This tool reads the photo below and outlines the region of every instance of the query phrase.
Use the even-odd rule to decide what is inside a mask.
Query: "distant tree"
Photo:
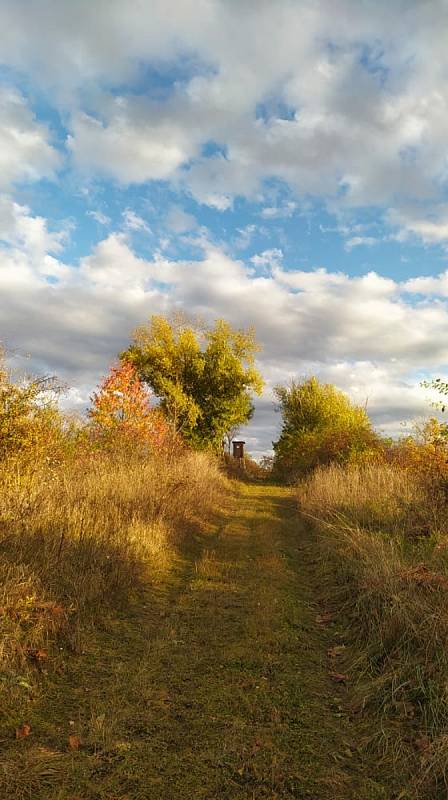
[[[160,411],[152,406],[150,394],[141,381],[135,368],[129,363],[124,362],[112,366],[109,374],[103,381],[99,389],[91,398],[92,405],[88,412],[94,428],[100,434],[106,434],[122,433],[141,440],[149,440],[154,443],[161,444],[167,433],[167,425]]]
[[[175,428],[194,446],[220,449],[225,435],[234,428],[246,422],[253,415],[252,393],[261,394],[263,382],[254,364],[255,354],[259,350],[253,329],[236,330],[223,320],[218,320],[212,328],[204,329],[181,318],[170,320],[162,316],[153,316],[148,324],[136,329],[131,346],[121,356],[124,361],[133,365],[143,381],[147,383],[160,401],[161,407]]]
[[[378,448],[378,438],[372,428],[371,422],[364,408],[354,405],[346,395],[331,384],[322,384],[315,376],[301,382],[293,381],[287,386],[277,386],[275,391],[282,417],[282,426],[280,438],[274,445],[274,470],[284,478],[293,479],[309,471],[318,465],[337,461],[341,462],[357,459]]]

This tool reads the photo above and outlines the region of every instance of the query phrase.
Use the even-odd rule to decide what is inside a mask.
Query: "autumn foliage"
[[[92,395],[92,405],[89,411],[94,433],[98,436],[105,437],[119,434],[132,439],[159,447],[166,441],[169,435],[169,427],[160,410],[152,405],[151,395],[140,379],[134,366],[127,362],[122,362],[112,366],[109,374],[103,381],[98,391]]]
[[[374,431],[370,420],[365,409],[352,403],[346,395],[331,384],[321,383],[315,376],[301,381],[292,381],[289,385],[276,387],[275,392],[282,417],[282,426],[279,439],[274,444],[274,472],[280,479],[292,482],[309,473],[320,466],[333,463],[355,463],[374,457],[380,445],[379,438]]]

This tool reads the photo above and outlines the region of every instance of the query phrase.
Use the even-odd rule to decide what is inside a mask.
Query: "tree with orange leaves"
[[[134,366],[127,362],[122,362],[112,366],[109,374],[103,381],[98,391],[94,393],[91,399],[92,405],[87,413],[92,421],[95,432],[105,435],[116,434],[122,434],[159,445],[165,440],[168,434],[168,426],[160,410],[152,406],[149,392],[140,379]]]

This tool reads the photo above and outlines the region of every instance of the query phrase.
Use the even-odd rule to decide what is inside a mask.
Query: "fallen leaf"
[[[78,750],[81,744],[80,739],[77,735],[71,734],[73,735],[69,735],[68,740],[69,748],[73,750]]]
[[[15,734],[16,739],[20,739],[26,737],[30,735],[31,729],[30,725],[24,722],[21,726],[16,729]]]
[[[348,676],[345,674],[340,673],[336,672],[328,672],[329,676],[334,682],[339,683],[344,683],[348,680]]]

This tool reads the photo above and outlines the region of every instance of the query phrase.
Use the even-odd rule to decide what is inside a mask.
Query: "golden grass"
[[[214,459],[203,453],[184,451],[146,456],[118,450],[112,454],[88,453],[56,463],[44,458],[35,462],[22,456],[2,463],[0,467],[0,658],[2,706],[8,720],[22,702],[37,691],[37,676],[46,670],[48,649],[81,652],[85,630],[97,624],[103,624],[107,615],[136,593],[144,580],[151,580],[151,570],[170,559],[178,537],[184,535],[190,524],[199,522],[218,506],[226,484]]]
[[[361,646],[364,655],[357,667],[363,676],[360,689],[364,702],[405,725],[391,740],[380,742],[382,747],[411,760],[416,776],[414,791],[417,797],[435,797],[448,786],[448,750],[445,731],[448,723],[448,664],[446,656],[448,648],[448,568],[447,511],[438,490],[412,473],[390,465],[365,465],[346,468],[335,466],[317,471],[298,487],[300,512],[317,525],[317,543],[326,564],[332,567],[335,597],[348,617],[351,633]],[[423,749],[420,742],[428,742]]]
[[[5,742],[0,780],[0,796],[14,800],[141,800],[219,798],[237,800],[311,797],[325,800],[392,798],[392,788],[373,759],[357,750],[364,728],[356,728],[335,697],[341,691],[329,683],[326,653],[336,632],[315,623],[316,607],[311,575],[297,544],[297,525],[289,492],[282,487],[239,484],[224,515],[183,541],[174,570],[146,583],[144,596],[126,608],[108,629],[92,631],[84,653],[69,660],[64,672],[50,677],[46,694],[26,718],[33,728],[27,740]],[[82,742],[78,750],[69,749],[68,735],[77,734]]]
[[[299,485],[299,501],[303,509],[321,519],[337,521],[339,519],[349,524],[358,525],[365,529],[373,531],[382,530],[389,534],[419,535],[435,531],[437,527],[445,522],[446,511],[439,501],[438,493],[428,490],[428,484],[417,477],[415,473],[389,464],[368,463],[361,465],[334,465],[318,468],[311,477]]]

